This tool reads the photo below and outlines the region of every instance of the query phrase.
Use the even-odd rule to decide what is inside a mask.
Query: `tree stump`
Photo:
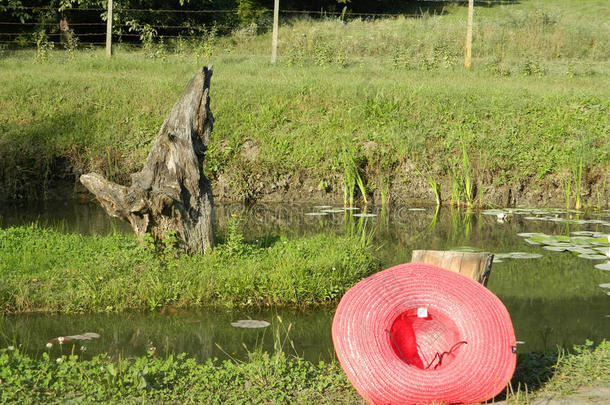
[[[486,252],[480,253],[449,251],[419,250],[413,250],[411,262],[428,264],[456,272],[468,277],[486,286],[488,281],[491,270],[494,255]]]
[[[209,251],[214,245],[213,218],[213,200],[210,182],[203,173],[203,164],[214,121],[209,105],[209,90],[212,67],[204,67],[190,80],[183,94],[163,124],[142,170],[132,175],[132,185],[128,187],[114,183],[95,173],[81,175],[80,180],[97,199],[108,214],[129,222],[139,238],[149,231],[155,242],[161,241],[170,233],[174,233],[184,245],[184,249],[190,253]]]

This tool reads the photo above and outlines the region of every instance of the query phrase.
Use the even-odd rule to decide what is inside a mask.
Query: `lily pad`
[[[601,288],[610,289],[610,283],[606,283],[602,284],[599,284],[600,289]]]
[[[595,232],[589,231],[577,231],[575,232],[571,232],[572,235],[581,236],[588,236],[593,237],[595,234]]]
[[[243,328],[264,328],[270,326],[270,323],[266,321],[260,320],[239,320],[230,324],[234,327]]]
[[[343,210],[346,211],[356,211],[361,209],[357,207],[356,207],[344,207]]]
[[[520,252],[510,252],[506,253],[501,253],[493,255],[499,259],[535,259],[543,257],[543,255],[534,253]]]
[[[550,246],[543,246],[543,249],[551,251],[558,252],[568,251],[569,246],[552,246],[548,245]]]
[[[598,253],[596,250],[587,248],[579,247],[568,247],[567,250],[571,252],[576,253],[590,255],[597,255]]]
[[[305,213],[306,216],[325,216],[329,214],[325,212],[308,212],[310,213]]]
[[[538,235],[539,236],[546,236],[545,234],[541,233],[534,233],[525,232],[521,233],[516,234],[521,237],[530,238],[530,237]]]
[[[582,254],[578,255],[579,258],[593,260],[605,260],[608,258],[604,255],[586,254]]]
[[[329,213],[327,214],[336,213],[343,213],[344,211],[343,209],[339,209],[335,208],[333,209],[325,209],[321,211],[324,213]]]
[[[326,205],[321,205],[317,206],[313,206],[313,209],[318,210],[324,210],[333,208],[332,206]]]
[[[594,266],[596,268],[600,270],[609,271],[610,271],[610,260],[609,262],[598,264]]]
[[[594,249],[594,250],[610,258],[610,248],[598,248],[600,247]]]
[[[409,208],[408,211],[426,211],[426,209],[424,208]]]
[[[525,242],[531,245],[541,245],[541,243],[533,241],[534,240],[529,239],[525,239]]]
[[[490,210],[486,210],[482,211],[482,214],[487,215],[491,215],[496,216],[499,214],[505,214],[507,213],[503,210],[495,209],[488,209]]]
[[[454,248],[453,248],[449,250],[460,252],[480,252],[481,250],[481,249],[473,247],[467,246],[461,246]]]
[[[376,217],[377,215],[378,214],[368,213],[358,213],[360,214],[355,214],[352,216],[357,217],[366,217],[364,218],[372,217]]]

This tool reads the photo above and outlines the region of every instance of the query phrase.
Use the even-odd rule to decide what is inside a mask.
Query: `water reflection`
[[[537,232],[549,235],[569,235],[573,232],[584,231],[610,233],[610,211],[599,211],[589,215],[563,211],[525,210],[508,213],[506,220],[499,221],[495,212],[474,212],[434,207],[372,207],[365,211],[378,215],[374,217],[355,217],[351,211],[338,210],[321,216],[304,215],[316,210],[313,205],[263,204],[248,206],[240,204],[219,204],[216,208],[216,227],[222,235],[228,219],[235,215],[243,218],[243,230],[247,240],[276,235],[299,236],[322,232],[345,233],[372,240],[385,267],[410,261],[411,251],[417,249],[476,249],[498,253],[519,251],[544,255],[539,259],[508,259],[494,264],[488,286],[506,305],[512,317],[518,340],[527,342],[519,350],[538,350],[583,343],[587,339],[599,340],[610,337],[610,299],[599,285],[610,282],[610,272],[595,270],[593,261],[581,259],[569,252],[553,252],[526,243],[517,233]],[[278,313],[286,322],[294,324],[290,336],[298,353],[311,360],[330,357],[332,352],[330,333],[332,310],[305,312],[276,310],[268,312],[236,312],[202,311],[167,317],[157,314],[134,314],[66,316],[32,315],[0,318],[0,345],[22,345],[32,352],[42,352],[48,339],[56,336],[97,331],[103,337],[89,344],[88,356],[100,351],[118,355],[142,355],[153,346],[159,354],[187,352],[200,359],[211,357],[245,356],[244,342],[249,349],[261,344],[270,351],[273,347],[272,329],[277,327]],[[0,209],[0,227],[36,222],[70,232],[86,234],[106,234],[110,232],[132,232],[126,224],[110,218],[94,203],[55,202],[31,207],[5,206]],[[263,319],[273,323],[267,330],[244,330],[231,327],[230,322],[243,318]]]

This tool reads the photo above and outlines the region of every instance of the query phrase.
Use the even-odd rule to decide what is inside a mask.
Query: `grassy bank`
[[[313,198],[342,198],[346,173],[359,172],[368,195],[379,197],[383,191],[395,199],[414,197],[435,201],[425,177],[438,181],[447,201],[454,188],[468,181],[476,186],[475,200],[496,203],[543,203],[579,193],[586,204],[595,205],[610,195],[609,81],[607,7],[603,2],[530,1],[508,6],[477,9],[473,71],[464,71],[461,59],[465,12],[462,7],[448,7],[444,15],[413,19],[406,18],[342,22],[338,19],[292,20],[280,28],[279,66],[268,65],[269,35],[237,30],[231,37],[215,38],[211,61],[215,67],[211,96],[216,120],[206,167],[217,195],[224,198],[294,200]],[[5,51],[0,60],[0,79],[4,84],[0,99],[0,157],[5,162],[0,169],[0,198],[42,198],[62,178],[73,182],[79,173],[95,170],[119,182],[129,182],[128,174],[140,168],[161,124],[198,65],[191,44],[166,43],[153,52],[120,49],[110,62],[97,50],[81,50],[73,54],[55,49],[43,61],[35,51]]]
[[[135,237],[120,235],[84,237],[31,226],[0,230],[0,309],[5,312],[49,311],[66,313],[138,310],[154,310],[169,305],[179,308],[202,306],[312,306],[335,302],[350,286],[378,269],[379,264],[372,254],[372,247],[358,238],[323,235],[293,239],[271,237],[247,244],[237,231],[229,231],[225,239],[212,254],[204,255],[179,255],[172,247],[159,251],[146,242],[139,244]]]
[[[45,353],[42,358],[33,358],[13,348],[0,350],[0,402],[6,403],[74,401],[78,402],[99,401],[115,403],[137,403],[155,401],[189,403],[288,403],[351,404],[363,402],[349,383],[336,362],[312,364],[298,358],[290,357],[279,350],[273,355],[253,351],[248,362],[208,361],[202,364],[183,355],[158,358],[152,354],[136,358],[114,360],[104,356],[98,356],[90,360],[83,360],[74,355],[52,359]],[[561,396],[583,386],[606,386],[610,381],[610,344],[604,341],[597,348],[589,344],[575,347],[573,353],[532,353],[521,357],[507,396],[509,403],[529,403],[532,399],[546,395]]]

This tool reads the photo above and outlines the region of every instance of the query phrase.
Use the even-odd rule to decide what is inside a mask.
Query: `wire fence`
[[[455,7],[505,7],[509,10],[522,2],[511,0],[419,0],[416,7],[394,12],[364,12],[360,9],[301,10],[297,9],[258,9],[246,16],[234,9],[194,9],[195,5],[186,2],[184,8],[176,9],[114,8],[110,14],[107,7],[77,7],[71,8],[35,7],[10,7],[0,4],[0,53],[5,49],[34,48],[34,49],[63,47],[70,50],[88,47],[94,48],[105,45],[107,50],[117,46],[143,48],[162,54],[181,50],[192,53],[195,48],[208,60],[211,53],[251,58],[270,58],[275,63],[273,48],[277,50],[278,21],[281,26],[280,57],[285,63],[299,64],[306,63],[347,65],[353,62],[388,62],[400,67],[429,69],[440,66],[455,66],[468,48],[467,23],[466,18],[441,18],[446,15],[455,14]],[[553,40],[550,35],[537,43],[530,41],[521,21],[505,21],[507,13],[491,14],[476,16],[477,56],[496,58],[499,49],[507,46],[501,41],[515,43],[511,54],[523,56],[522,48],[535,46],[543,59],[545,51],[550,56]],[[578,32],[581,44],[595,44],[598,38],[603,37],[603,28],[590,26]],[[542,70],[535,60],[525,68],[535,71]],[[519,37],[514,37],[508,30],[522,30]],[[418,24],[420,19],[430,20],[434,25]],[[514,24],[502,34],[502,25]],[[501,60],[495,68],[504,72]],[[109,13],[112,21],[110,29],[107,20]],[[570,51],[575,55],[567,57],[578,58],[577,51]],[[515,16],[522,18],[523,13],[515,12]],[[553,25],[544,19],[540,24]],[[325,24],[311,24],[310,21],[319,21]],[[242,40],[241,46],[231,44]],[[267,44],[270,33],[272,40]]]
[[[46,36],[48,40],[57,43],[66,41],[71,36],[86,38],[79,41],[79,45],[106,44],[107,8],[96,7],[56,8],[45,6],[40,7],[30,6],[4,6],[0,11],[0,43],[22,46],[29,46],[40,43],[40,38]],[[125,43],[138,46],[152,34],[157,40],[182,38],[187,39],[199,38],[201,34],[213,29],[218,35],[226,34],[244,25],[244,19],[238,16],[238,11],[233,9],[169,9],[115,8],[113,11],[112,42]],[[420,7],[416,13],[397,12],[393,13],[359,12],[349,11],[346,7],[342,11],[326,10],[313,10],[279,9],[279,14],[285,17],[284,22],[292,18],[310,17],[315,18],[368,19],[405,17],[406,18],[418,18],[431,12],[427,7]],[[256,11],[258,22],[252,22],[261,30],[271,30],[271,19],[263,17],[273,13],[274,9],[260,9]],[[475,0],[474,4],[489,5],[515,4],[515,0]],[[468,0],[421,0],[417,3],[454,3],[467,4]],[[23,12],[29,12],[29,17],[24,19]],[[97,40],[86,40],[94,37]]]

